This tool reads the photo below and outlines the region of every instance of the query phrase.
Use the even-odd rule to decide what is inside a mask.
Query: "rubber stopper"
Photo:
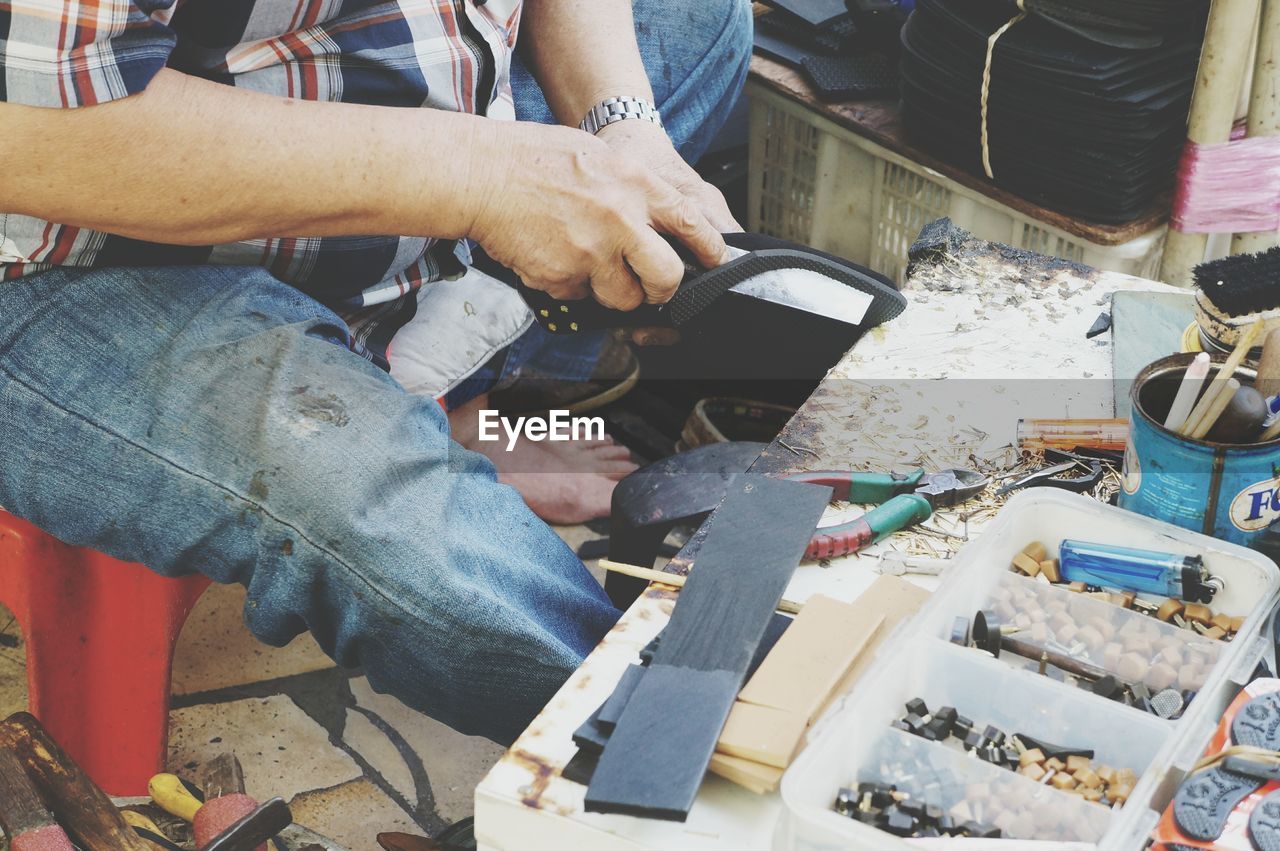
[[[236,822],[252,813],[258,807],[254,799],[243,793],[234,793],[207,801],[196,814],[193,823],[196,848],[203,848]],[[256,851],[267,851],[267,844],[259,845]]]
[[[75,847],[63,829],[57,825],[48,825],[25,832],[12,840],[10,847],[13,851],[75,851]]]
[[[972,639],[975,645],[997,657],[1000,655],[1002,641],[1001,624],[997,615],[992,610],[979,610],[975,615],[972,627]]]

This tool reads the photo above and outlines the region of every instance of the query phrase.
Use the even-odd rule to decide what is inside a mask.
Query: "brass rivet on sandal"
[[[577,323],[575,322],[571,322],[570,325],[570,329],[573,331],[578,331],[579,327]]]
[[[560,305],[560,310],[564,313],[568,313],[570,308],[566,305]]]
[[[549,328],[547,329],[553,332],[557,331],[557,326],[553,323],[549,323],[547,327]]]
[[[539,309],[539,314],[543,317],[547,317],[549,316],[549,312],[545,309],[541,309],[540,311]]]

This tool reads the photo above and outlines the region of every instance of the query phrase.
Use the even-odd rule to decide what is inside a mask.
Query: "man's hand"
[[[734,218],[721,192],[702,178],[679,154],[664,130],[651,122],[639,120],[624,120],[604,127],[597,133],[597,138],[604,140],[610,147],[654,173],[696,204],[713,226],[723,233],[738,232],[743,228]]]
[[[602,128],[596,135],[611,147],[629,158],[642,164],[696,204],[713,226],[722,233],[739,232],[742,228],[732,215],[721,192],[703,179],[678,153],[665,130],[650,122],[637,120],[625,120]],[[672,345],[679,341],[680,335],[676,328],[635,328],[629,336],[633,343],[641,346]]]
[[[527,285],[562,299],[592,296],[607,307],[631,311],[644,302],[663,303],[672,296],[683,278],[684,264],[659,233],[671,234],[687,246],[702,265],[710,267],[722,263],[727,248],[718,230],[695,201],[675,187],[634,154],[622,152],[580,130],[523,123],[495,126],[488,142],[496,145],[493,156],[476,156],[481,172],[473,176],[472,185],[482,188],[469,236],[477,240],[493,258],[515,271]]]

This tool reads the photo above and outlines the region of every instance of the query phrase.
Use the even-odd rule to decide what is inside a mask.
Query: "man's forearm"
[[[0,102],[0,210],[159,242],[200,245],[263,237],[386,234],[456,237],[467,235],[475,212],[480,139],[499,132],[498,122],[436,110],[389,108],[292,100],[244,91],[163,70],[144,93],[112,103],[72,110],[38,109]]]
[[[625,95],[654,99],[636,41],[631,0],[525,0],[521,30],[522,48],[556,118],[562,124],[577,126],[591,107],[607,97]]]

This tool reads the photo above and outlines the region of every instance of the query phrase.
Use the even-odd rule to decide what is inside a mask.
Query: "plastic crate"
[[[1148,278],[1157,278],[1166,228],[1162,226],[1120,245],[1099,245],[1029,217],[955,181],[835,124],[807,107],[751,81],[745,89],[750,102],[749,229],[804,243],[865,265],[901,283],[905,276],[908,250],[923,226],[945,215],[975,236],[1102,269]]]

